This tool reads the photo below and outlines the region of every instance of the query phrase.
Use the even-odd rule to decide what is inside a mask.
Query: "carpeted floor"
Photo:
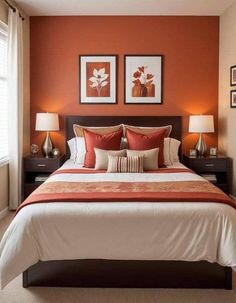
[[[96,289],[74,288],[32,288],[26,289],[22,288],[22,277],[20,276],[10,283],[4,290],[0,291],[0,303],[55,303],[133,303],[231,303],[236,302],[236,275],[234,275],[234,290],[230,291],[222,290],[188,290],[180,289],[176,290],[172,289]],[[13,217],[12,213],[0,222],[0,238]]]

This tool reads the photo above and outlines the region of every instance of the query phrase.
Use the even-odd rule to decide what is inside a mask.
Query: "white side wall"
[[[232,183],[232,194],[236,197],[236,108],[230,108],[230,90],[236,90],[236,86],[230,88],[230,66],[236,65],[236,1],[229,9],[228,8],[225,12],[220,18],[220,50],[219,73],[219,147],[222,151],[226,152],[228,156],[232,158],[233,162]]]

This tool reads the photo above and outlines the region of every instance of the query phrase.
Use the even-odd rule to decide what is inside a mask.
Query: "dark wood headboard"
[[[69,158],[69,149],[67,141],[74,137],[73,124],[78,124],[86,126],[110,126],[120,124],[128,124],[138,126],[147,126],[145,127],[157,126],[172,125],[171,137],[181,141],[182,137],[182,116],[67,116],[65,117],[66,147],[66,157]]]

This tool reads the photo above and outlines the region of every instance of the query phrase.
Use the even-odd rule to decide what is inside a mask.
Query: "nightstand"
[[[42,184],[47,177],[61,166],[65,161],[65,155],[61,155],[63,156],[52,158],[48,158],[37,156],[39,157],[33,157],[29,156],[24,158],[23,160],[24,176],[24,199],[25,199],[41,184]]]
[[[231,159],[228,157],[223,155],[219,155],[215,157],[208,156],[200,157],[192,157],[188,155],[183,155],[183,164],[200,175],[206,176],[207,174],[209,179],[211,179],[212,175],[216,177],[216,180],[211,182],[214,184],[227,194],[229,194],[230,190],[230,179],[231,163]]]

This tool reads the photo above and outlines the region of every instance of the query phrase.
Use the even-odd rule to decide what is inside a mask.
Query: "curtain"
[[[21,202],[22,198],[22,170],[23,128],[23,49],[22,24],[22,20],[19,15],[17,8],[15,12],[9,7],[8,24],[8,98],[9,106],[8,110],[9,132],[9,194],[9,209],[13,210],[16,209]]]

